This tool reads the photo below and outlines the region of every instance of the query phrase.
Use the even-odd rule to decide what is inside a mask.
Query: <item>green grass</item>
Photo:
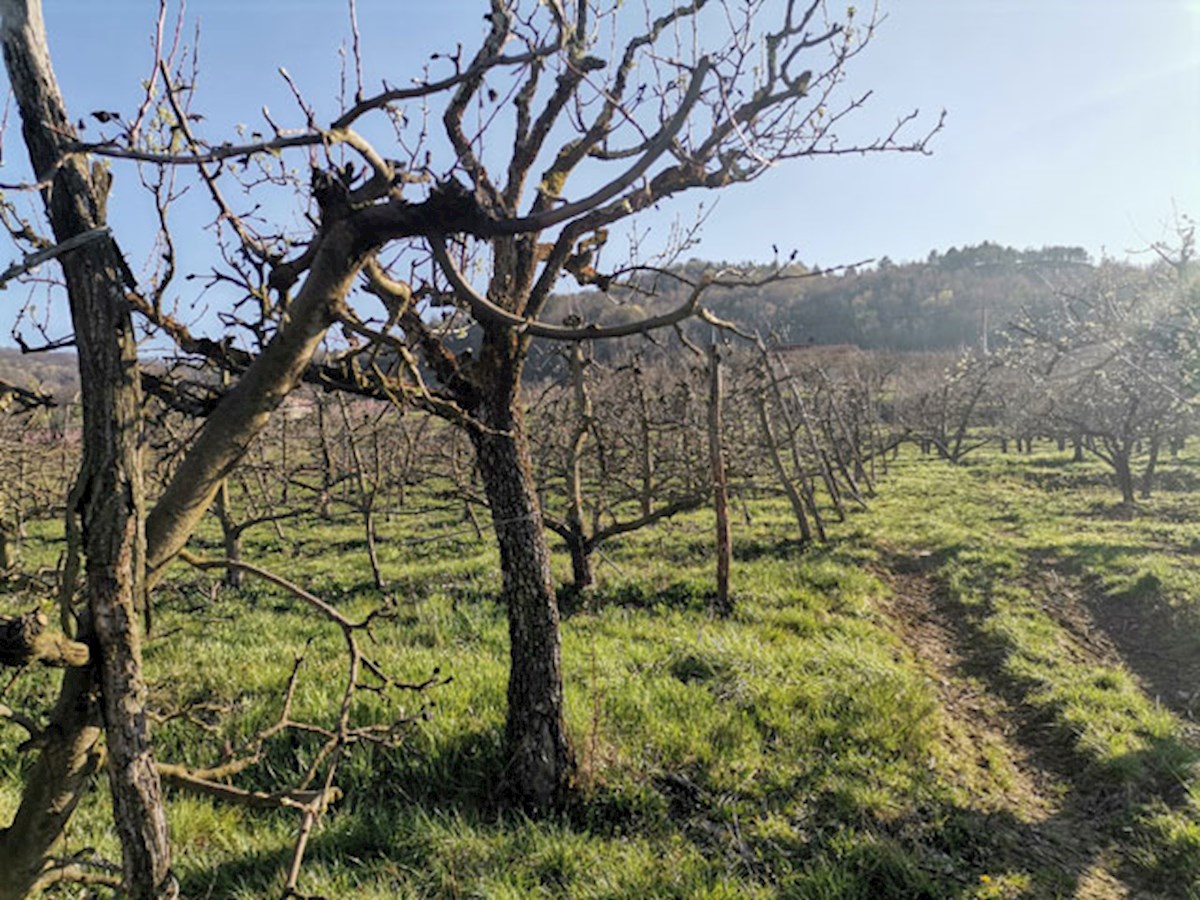
[[[381,525],[386,598],[374,591],[358,523],[304,519],[249,531],[244,555],[310,589],[353,618],[390,599],[394,615],[376,624],[369,652],[392,676],[419,682],[436,670],[453,680],[421,695],[361,696],[353,711],[357,724],[388,722],[400,706],[415,716],[400,748],[362,748],[338,772],[344,798],[325,818],[310,844],[301,888],[330,897],[1049,897],[1072,894],[1097,864],[1139,888],[1177,897],[1200,893],[1200,819],[1190,793],[1196,753],[1179,715],[1146,691],[1143,672],[1092,653],[1061,612],[1073,603],[1118,604],[1129,617],[1183,623],[1163,637],[1168,652],[1193,652],[1200,596],[1193,561],[1200,548],[1200,494],[1166,490],[1130,518],[1119,517],[1101,469],[1067,466],[1057,454],[1005,457],[980,453],[961,468],[905,455],[895,464],[871,509],[833,527],[836,544],[799,552],[785,503],[753,501],[751,522],[735,522],[734,615],[713,616],[710,523],[704,512],[604,544],[596,594],[569,607],[563,625],[569,726],[580,763],[578,790],[564,811],[537,821],[506,808],[500,797],[507,631],[493,546],[464,533],[455,511],[420,517],[401,512]],[[293,716],[331,724],[344,677],[341,635],[282,591],[252,579],[235,591],[179,564],[156,598],[156,635],[145,648],[154,704],[164,710],[203,700],[226,710],[208,733],[178,718],[158,727],[156,738],[162,758],[204,765],[275,718],[294,659],[303,656]],[[171,792],[169,809],[177,870],[187,896],[259,898],[279,893],[294,842],[296,815],[243,809]],[[940,677],[888,613],[891,570],[927,578],[961,642],[963,685],[986,697],[1013,736],[980,739],[961,709],[945,705]],[[238,784],[268,791],[308,765],[315,742],[285,737]],[[76,815],[67,846],[116,857],[102,783]],[[0,729],[0,821],[14,808],[24,765],[18,728]],[[30,672],[9,687],[3,702],[25,709],[40,709],[54,697],[54,673]],[[1051,812],[1021,796],[1023,745],[1046,770]],[[52,567],[61,546],[49,524],[33,532],[23,551],[25,568]],[[1063,837],[1092,802],[1096,847],[1078,847]],[[1194,466],[1185,461],[1166,470],[1177,485],[1190,488]],[[4,608],[25,610],[39,596],[13,589]],[[196,545],[215,554],[218,537],[208,522]],[[555,573],[566,580],[570,563],[556,554]]]

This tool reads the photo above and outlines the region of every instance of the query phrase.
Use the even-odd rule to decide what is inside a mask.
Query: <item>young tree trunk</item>
[[[760,425],[776,475],[784,489],[791,505],[799,527],[802,543],[806,545],[813,541],[813,532],[806,512],[804,500],[788,473],[779,452],[776,438],[769,414],[766,397],[760,394],[756,399],[759,416]]]
[[[814,463],[818,465],[820,474],[835,510],[839,521],[844,521],[846,516],[840,493],[826,455],[820,447],[812,419],[802,393],[794,382],[789,382],[791,394],[807,439]],[[815,495],[809,509],[816,514]],[[823,526],[819,524],[817,528],[823,532]],[[784,366],[784,377],[789,374]]]
[[[781,387],[781,378],[788,379],[793,399],[801,414],[813,459],[813,465],[819,465],[819,457],[815,437],[807,420],[807,411],[803,403],[803,398],[781,359],[779,363],[782,374],[777,376],[774,363],[766,345],[759,340],[758,347],[764,370],[771,392],[784,422],[793,469],[799,482],[802,514],[806,508],[815,529],[816,539],[824,543],[827,538],[822,515],[816,501],[815,489],[811,476],[807,473],[804,458],[797,437],[798,427],[790,411]],[[800,521],[802,536],[809,534],[807,515]],[[767,412],[767,398],[762,397],[760,414]],[[773,444],[773,440],[768,433],[768,441]],[[782,460],[777,466],[777,472],[782,465]]]
[[[566,476],[568,501],[567,526],[573,537],[568,542],[572,560],[574,590],[580,595],[595,586],[584,522],[583,493],[583,462],[585,445],[592,426],[593,408],[586,381],[584,352],[580,341],[572,345],[570,360],[576,419],[573,425]]]
[[[332,493],[336,478],[336,473],[326,411],[327,400],[319,393],[316,398],[316,407],[320,456],[321,488],[319,496],[318,513],[323,520],[332,520]]]
[[[723,389],[720,364],[720,352],[715,344],[709,346],[709,383],[708,432],[710,455],[712,488],[716,521],[717,590],[715,604],[717,611],[727,615],[732,609],[729,584],[732,554],[732,542],[728,492],[722,430],[722,401]]]
[[[228,478],[222,482],[216,497],[215,511],[221,526],[225,556],[228,560],[236,562],[241,560],[241,537],[242,531],[233,517],[229,496]],[[235,566],[228,566],[225,571],[224,584],[238,589],[243,583],[243,571]]]
[[[508,786],[520,803],[534,810],[546,810],[562,802],[576,767],[565,724],[559,612],[550,572],[550,556],[534,482],[523,418],[515,388],[508,398],[502,390],[485,399],[488,414],[487,429],[473,429],[471,433],[500,551],[502,574],[502,597],[508,613],[511,659],[506,730]]]
[[[639,440],[638,451],[639,502],[642,516],[649,516],[653,508],[653,483],[654,469],[652,451],[652,431],[650,410],[644,383],[640,358],[635,362],[633,370],[635,393],[638,411]]]
[[[1149,456],[1141,478],[1140,495],[1143,499],[1151,498],[1160,450],[1161,440],[1159,434],[1153,434],[1150,440],[1149,449]]]
[[[347,446],[349,457],[354,467],[353,472],[358,497],[355,503],[362,518],[368,557],[375,588],[382,592],[386,587],[378,557],[375,508],[380,480],[377,471],[374,480],[368,478],[359,445],[359,437],[355,432],[344,395],[339,394],[338,399],[343,427],[343,436]]]

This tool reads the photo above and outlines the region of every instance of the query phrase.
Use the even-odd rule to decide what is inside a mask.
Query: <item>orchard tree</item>
[[[1040,391],[1050,424],[1058,430],[1081,436],[1083,446],[1111,468],[1126,507],[1135,504],[1139,480],[1143,496],[1149,496],[1161,445],[1190,418],[1193,392],[1189,370],[1189,321],[1174,274],[1160,267],[1138,268],[1106,260],[1071,287],[1061,289],[1057,307],[1040,315],[1027,315],[1011,326],[1016,339],[1008,354]]]
[[[675,307],[618,323],[543,321],[544,306],[562,278],[605,292],[640,274],[637,264],[600,266],[610,231],[683,193],[751,181],[785,159],[890,151],[922,152],[932,131],[906,138],[914,113],[873,141],[843,145],[836,132],[867,96],[841,96],[848,65],[874,35],[875,21],[832,17],[821,0],[696,0],[651,10],[640,20],[623,5],[491,0],[477,51],[442,54],[408,86],[369,93],[360,79],[338,118],[323,125],[297,90],[298,126],[283,129],[272,118],[248,141],[201,134],[202,117],[195,113],[197,74],[161,40],[145,101],[134,116],[109,115],[102,140],[82,142],[53,79],[38,0],[3,0],[4,55],[33,169],[57,246],[84,240],[60,254],[84,391],[84,459],[70,505],[68,530],[86,563],[85,606],[77,611],[78,634],[94,646],[99,666],[68,669],[54,723],[62,738],[43,747],[16,819],[0,836],[0,856],[16,897],[34,884],[100,756],[96,748],[102,722],[129,897],[173,894],[162,805],[143,704],[139,625],[151,591],[282,399],[304,379],[355,393],[414,401],[465,430],[474,446],[499,545],[511,641],[506,776],[512,795],[533,810],[555,805],[569,786],[575,762],[564,723],[559,621],[524,421],[520,378],[533,340],[594,340],[648,333],[701,315],[708,274]],[[141,391],[180,397],[179,386],[140,376],[132,317],[230,376],[152,509],[146,512],[142,486]],[[173,202],[189,177],[211,198],[222,244],[208,300],[230,299],[215,334],[199,333],[171,314],[176,245],[169,232]],[[98,156],[118,166],[136,162],[157,206],[162,263],[152,283],[138,284],[105,220],[109,172]],[[261,222],[272,191],[299,205],[301,232]],[[463,353],[451,339],[469,324],[481,335],[477,351]],[[394,146],[381,152],[366,132],[394,134]],[[306,179],[287,166],[293,153],[309,165]],[[335,323],[343,336],[318,354]],[[87,702],[99,685],[100,710]]]

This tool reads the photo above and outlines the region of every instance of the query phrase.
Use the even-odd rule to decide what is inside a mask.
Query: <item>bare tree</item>
[[[1187,348],[1190,325],[1175,269],[1169,268],[1138,269],[1104,260],[1094,271],[1082,273],[1076,285],[1060,288],[1059,305],[1039,316],[1028,314],[1011,326],[1019,341],[1015,342],[1009,360],[1031,379],[1051,426],[1081,437],[1081,446],[1110,467],[1126,508],[1135,505],[1140,481],[1142,496],[1149,497],[1162,441],[1185,424],[1191,411],[1193,391]]]
[[[646,333],[706,314],[701,302],[715,275],[701,277],[681,304],[631,321],[550,324],[540,314],[562,276],[606,292],[638,268],[597,268],[610,229],[684,192],[751,181],[784,159],[880,151],[923,151],[931,133],[901,138],[915,114],[866,144],[839,144],[836,129],[867,97],[839,98],[847,66],[874,34],[875,21],[832,20],[820,0],[754,0],[745,4],[692,0],[632,23],[624,6],[491,1],[480,49],[441,57],[449,72],[368,96],[361,86],[338,119],[322,126],[297,92],[303,124],[244,142],[197,135],[193,83],[159,60],[144,109],[93,144],[79,142],[54,85],[36,0],[5,0],[5,54],[36,176],[59,242],[103,226],[107,176],[87,155],[136,161],[161,173],[146,179],[159,207],[166,261],[157,284],[140,291],[111,237],[62,255],[88,393],[84,398],[88,449],[78,498],[88,540],[108,542],[86,547],[92,615],[102,652],[109,731],[119,728],[128,745],[109,750],[115,790],[127,788],[125,888],[135,897],[169,890],[166,845],[140,697],[136,618],[132,613],[183,547],[220,488],[283,399],[303,379],[375,397],[407,398],[466,430],[474,447],[500,551],[511,644],[507,731],[509,788],[521,802],[537,810],[557,803],[571,783],[574,759],[564,721],[559,620],[524,420],[520,378],[533,340],[600,339]],[[142,544],[139,384],[129,306],[152,328],[232,375],[145,521]],[[0,857],[29,863],[21,885],[32,884],[95,763],[96,720],[83,712],[89,675],[71,669],[58,713],[64,740],[44,750],[32,780],[55,796],[28,794],[16,822],[0,836]],[[241,291],[217,339],[194,333],[163,302],[174,271],[174,245],[165,226],[182,166],[212,199],[222,231],[225,268],[211,280]],[[313,225],[309,234],[261,233],[227,201],[222,185],[248,172],[249,187],[301,194]],[[403,164],[380,153],[357,129],[371,115],[395,129]],[[273,164],[278,153],[303,152],[313,167],[307,187]],[[481,333],[475,354],[460,353],[450,338],[469,322]],[[335,322],[351,339],[339,350],[317,355]],[[162,112],[158,133],[143,125],[145,108],[156,103]],[[510,110],[508,140],[494,138],[503,110]],[[442,136],[433,141],[427,122],[440,122]],[[360,275],[368,289],[351,299]],[[104,492],[86,488],[110,478]]]

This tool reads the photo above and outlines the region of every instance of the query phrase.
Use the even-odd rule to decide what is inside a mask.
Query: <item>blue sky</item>
[[[784,164],[754,184],[722,193],[695,255],[735,261],[770,258],[772,244],[798,251],[800,260],[828,265],[886,255],[895,260],[923,259],[930,250],[990,240],[1019,247],[1070,244],[1121,255],[1161,237],[1175,210],[1200,216],[1200,0],[892,0],[881,5],[887,18],[872,45],[854,63],[850,87],[875,93],[853,127],[878,132],[917,107],[932,121],[943,107],[949,115],[930,156],[825,158]],[[191,0],[187,18],[201,21],[201,77],[196,109],[205,113],[207,135],[230,133],[235,123],[261,124],[258,109],[265,103],[281,118],[294,121],[294,105],[275,70],[284,65],[321,111],[335,113],[340,48],[349,38],[347,7],[341,0]],[[46,16],[55,66],[74,117],[99,108],[131,113],[151,63],[150,36],[156,5],[148,0],[47,0]],[[432,51],[449,49],[460,39],[473,50],[485,6],[474,0],[358,0],[369,87],[385,77],[398,84],[412,77]],[[9,123],[0,180],[13,181],[23,174],[19,132]],[[135,190],[136,176],[117,169],[115,205]],[[133,216],[120,238],[135,246]]]

